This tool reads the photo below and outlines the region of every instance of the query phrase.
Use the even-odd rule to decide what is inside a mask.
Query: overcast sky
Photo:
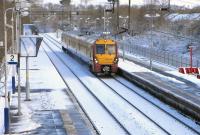
[[[191,7],[195,6],[200,5],[200,0],[171,0],[171,4],[173,5],[177,5],[182,6]],[[149,0],[131,0],[132,5],[133,4],[140,5],[145,4],[146,1],[151,1]],[[98,4],[104,4],[104,3],[108,1],[106,0],[90,0],[91,2],[91,3],[95,4],[93,3]],[[45,2],[43,3],[47,3],[49,2],[58,4],[60,0],[42,0]],[[128,4],[128,1],[130,0],[120,0],[120,4]],[[80,4],[80,1],[82,0],[72,0],[73,3]],[[168,1],[166,0],[160,0],[160,2],[164,1]]]

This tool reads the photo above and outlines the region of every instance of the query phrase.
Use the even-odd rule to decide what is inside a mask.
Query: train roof
[[[71,33],[73,32],[67,33],[69,32],[64,32],[63,34],[77,39],[83,41],[87,42],[91,44],[93,44],[96,40],[98,38],[93,37],[95,38],[90,38],[92,37],[88,38],[85,36],[81,36],[76,33]]]
[[[78,40],[80,41],[78,42],[82,42],[83,45],[90,46],[94,44],[94,43],[99,44],[115,44],[116,42],[112,39],[105,39],[102,37],[100,37],[96,35],[91,36],[91,34],[88,38],[86,34],[86,36],[81,36],[74,32],[75,33],[69,32],[71,33],[67,32],[64,32],[63,34],[72,38],[74,38]]]

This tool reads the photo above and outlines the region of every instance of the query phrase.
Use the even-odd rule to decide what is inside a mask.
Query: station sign
[[[20,38],[20,57],[37,57],[38,52],[42,41],[44,39],[40,36],[36,35],[21,35]]]
[[[72,10],[71,15],[79,15],[79,11],[73,11]]]
[[[7,63],[10,64],[17,64],[18,62],[18,55],[16,54],[7,54]]]

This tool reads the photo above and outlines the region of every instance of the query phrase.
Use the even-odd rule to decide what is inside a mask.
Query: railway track
[[[101,101],[103,100],[96,96],[98,95],[94,93],[94,91],[90,90],[92,89],[87,86],[89,85],[84,84],[86,83],[82,81],[79,77],[80,76],[75,75],[77,74],[75,73],[74,72],[69,66],[65,64],[65,65],[77,78],[81,83],[88,91],[103,107],[112,117],[116,122],[117,123],[119,124],[121,128],[125,131],[125,133],[130,135],[134,133],[132,131],[132,133],[128,130],[131,130],[126,128],[128,127],[125,127],[123,123],[116,117],[112,110],[113,109],[108,108],[105,104],[106,103]],[[163,133],[165,134],[169,134],[168,132],[162,129],[161,130],[160,132],[163,134]],[[66,62],[64,61],[60,58],[59,58],[64,64]],[[56,45],[56,48],[57,46],[60,50],[61,49],[59,45]],[[123,102],[124,102],[124,100],[120,101]],[[58,55],[55,56],[59,57]],[[50,40],[51,42],[53,41],[51,40]]]
[[[192,127],[186,123],[182,121],[167,111],[162,108],[158,105],[147,98],[141,94],[136,91],[132,88],[127,85],[119,80],[117,77],[113,77],[113,79],[125,87],[129,89],[129,90],[145,100],[157,108],[164,113],[168,115],[174,119],[179,122],[186,127],[187,127],[193,131],[194,132],[198,134],[200,134],[200,132],[193,127]]]
[[[146,117],[150,120],[156,125],[165,131],[167,132],[165,133],[171,134],[173,133],[169,133],[162,125],[160,125],[155,121],[139,108],[132,103],[131,102],[131,101],[127,99],[127,98],[122,95],[124,94],[122,94],[114,88],[106,81],[111,80],[112,80],[112,84],[114,79],[115,82],[115,84],[117,86],[120,86],[116,84],[117,83],[118,83],[128,89],[130,92],[135,94],[140,97],[144,100],[146,101],[159,110],[163,113],[167,115],[179,123],[192,131],[197,134],[200,134],[200,132],[193,127],[192,127],[186,123],[182,121],[176,117],[171,114],[167,111],[162,108],[153,102],[136,91],[132,88],[128,86],[124,83],[122,82],[118,79],[117,78],[119,77],[112,77],[112,79],[105,79],[99,78],[99,80],[100,80],[108,87],[113,90],[113,92],[125,100],[132,106],[136,109]]]
[[[144,112],[136,106],[129,100],[121,94],[114,89],[113,87],[108,84],[107,80],[109,80],[111,79],[99,78],[97,79],[103,83],[102,85],[104,85],[120,98],[124,102],[125,102],[130,106],[135,109],[140,113],[146,118],[154,124],[163,131],[164,134],[173,134],[164,128],[166,127],[164,127],[158,123],[150,117]],[[126,88],[131,92],[135,94],[144,100],[148,102],[153,106],[155,107],[163,113],[164,113],[167,115],[168,115],[183,126],[187,127],[189,129],[195,134],[199,134],[199,132],[195,129],[189,126],[185,123],[180,120],[169,113],[155,104],[154,103],[143,96],[135,91],[135,90],[126,85],[120,81],[115,77],[114,77],[110,80],[114,80],[116,85],[118,82],[118,87],[119,85],[119,84]],[[62,59],[63,58],[59,58],[60,57],[56,54],[55,54],[72,73],[74,74],[81,83],[90,93],[103,107],[113,118],[120,126],[125,132],[127,134],[131,134],[121,122],[115,116],[108,107],[106,107],[102,101],[95,95],[96,94],[89,89],[92,89],[88,87],[79,77]],[[51,37],[47,35],[44,36],[48,39],[47,40],[51,41],[54,45],[60,49],[61,49],[60,43]],[[52,49],[50,46],[48,47]],[[48,45],[47,43],[46,45]]]
[[[114,116],[105,106],[96,96],[95,94],[90,91],[90,90],[80,79],[68,65],[55,53],[54,53],[65,66],[65,67],[69,69],[74,76],[76,76],[76,77],[81,83],[88,91],[92,96],[94,98],[98,101],[101,105],[116,122],[116,123],[120,125],[120,126],[124,131],[125,134],[130,135],[132,134],[118,121],[119,120],[114,117]],[[100,134],[98,130],[88,115],[86,111],[84,111],[92,124],[93,124],[95,128],[98,133],[99,134]],[[53,52],[52,48],[47,44],[49,43],[45,43],[52,51]],[[80,104],[80,101],[79,104],[82,109],[84,110],[86,110],[82,108],[85,108],[81,106],[83,105]],[[61,49],[58,45],[55,46],[59,47]],[[78,101],[77,97],[76,100]],[[49,58],[51,59],[50,56]],[[60,75],[62,76],[61,73]],[[73,93],[72,90],[71,92]],[[76,94],[72,94],[74,95]],[[73,96],[75,97],[77,96]]]
[[[124,100],[131,106],[141,113],[143,115],[153,123],[161,129],[167,134],[169,135],[171,134],[160,125],[157,123],[147,115],[138,108],[132,103],[124,97],[113,88],[107,83],[106,83],[105,79],[99,78],[99,80],[100,80],[108,87],[116,94]],[[122,85],[124,85],[123,83]]]

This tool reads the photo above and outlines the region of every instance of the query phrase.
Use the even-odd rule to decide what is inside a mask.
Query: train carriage
[[[113,74],[117,73],[118,67],[118,50],[116,42],[114,40],[110,39],[98,38],[100,39],[91,39],[89,40],[83,37],[66,33],[64,33],[62,34],[63,50],[65,50],[70,51],[76,55],[80,57],[85,61],[89,63],[90,67],[92,72],[98,74]]]

